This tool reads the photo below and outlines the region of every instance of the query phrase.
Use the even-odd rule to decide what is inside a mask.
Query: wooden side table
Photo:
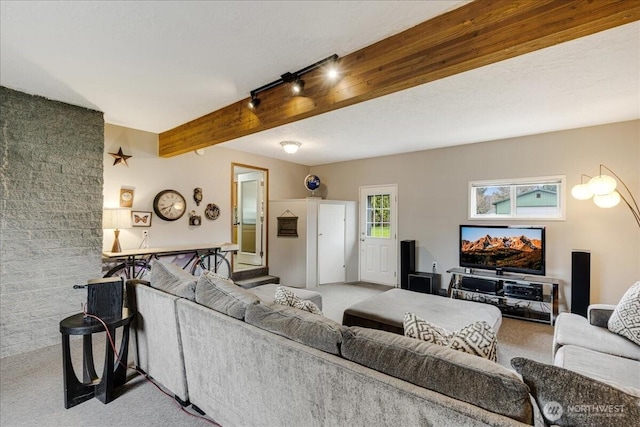
[[[116,365],[114,369],[114,352],[107,335],[106,338],[105,358],[102,377],[98,377],[95,370],[92,343],[92,334],[104,331],[104,327],[98,320],[88,317],[84,317],[83,312],[66,318],[60,322],[60,330],[62,337],[64,392],[65,408],[70,408],[94,397],[106,404],[112,400],[113,388],[122,385],[126,382],[126,367],[115,361]],[[120,327],[124,328],[118,353],[125,366],[127,362],[130,325],[135,313],[127,308],[123,308],[121,317],[103,319],[114,341],[116,329]],[[70,345],[70,335],[83,335],[83,382],[79,381],[74,371],[71,358]]]

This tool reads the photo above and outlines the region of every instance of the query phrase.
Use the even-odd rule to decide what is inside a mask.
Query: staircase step
[[[259,267],[257,268],[249,269],[237,271],[233,272],[232,276],[232,280],[237,281],[235,282],[254,278],[269,275],[269,267]]]
[[[235,281],[235,283],[245,289],[247,289],[266,284],[280,284],[280,278],[275,276],[265,275],[266,276],[261,276],[247,279],[243,280]]]

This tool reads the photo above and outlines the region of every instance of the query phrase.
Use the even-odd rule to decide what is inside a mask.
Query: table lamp
[[[131,227],[131,213],[129,209],[121,209],[118,208],[114,209],[103,209],[103,229],[113,229],[115,237],[111,252],[120,252],[122,251],[119,240],[120,229],[129,228]]]

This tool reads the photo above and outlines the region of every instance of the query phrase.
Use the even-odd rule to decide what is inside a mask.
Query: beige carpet
[[[174,401],[160,392],[151,384],[133,372],[129,370],[130,381],[119,390],[117,398],[107,405],[92,399],[68,410],[64,408],[61,345],[56,345],[16,356],[7,357],[0,360],[0,426],[83,426],[130,426],[134,427],[159,426],[205,426],[211,424],[184,413]],[[551,362],[551,343],[553,330],[552,326],[505,318],[499,333],[499,363],[507,366],[511,357],[522,356],[545,362]],[[343,310],[361,300],[389,289],[389,287],[362,283],[358,284],[339,284],[321,285],[318,289],[323,295],[324,314],[341,323]],[[81,340],[73,340],[72,347],[75,362],[81,361]],[[104,354],[98,347],[102,340],[95,335],[94,341],[96,348],[94,354],[97,359]]]

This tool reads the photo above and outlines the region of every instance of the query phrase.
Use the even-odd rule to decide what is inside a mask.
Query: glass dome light
[[[612,177],[607,175],[599,175],[590,179],[588,183],[589,190],[595,195],[606,195],[612,192],[616,189],[617,184],[616,180]]]
[[[589,190],[589,186],[586,184],[577,184],[572,188],[571,193],[574,198],[580,200],[586,200],[592,197],[593,193]]]
[[[596,205],[601,208],[611,208],[619,204],[621,197],[618,192],[614,190],[611,193],[603,195],[595,195],[593,200]]]
[[[284,141],[280,142],[280,144],[283,148],[286,153],[292,154],[298,151],[298,147],[299,148],[301,144],[299,142],[295,141]]]

